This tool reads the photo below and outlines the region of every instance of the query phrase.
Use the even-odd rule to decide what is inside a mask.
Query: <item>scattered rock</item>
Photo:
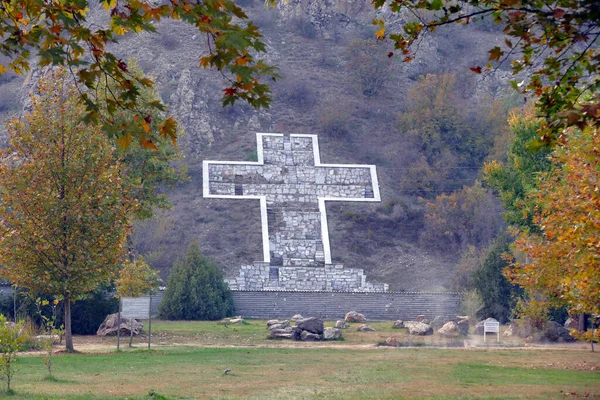
[[[312,317],[310,318],[306,318],[296,321],[296,327],[303,330],[303,331],[307,331],[311,333],[319,335],[323,333],[324,329],[323,321],[317,318]]]
[[[294,335],[294,328],[290,327],[286,327],[288,328],[280,329],[276,329],[270,330],[269,334],[269,338],[276,338],[293,339]]]
[[[362,332],[375,332],[376,330],[368,325],[366,324],[361,324],[357,329],[357,331]]]
[[[467,316],[465,317],[457,317],[457,324],[461,335],[466,336],[468,335],[469,331],[470,324],[469,323],[469,317]]]
[[[345,322],[353,322],[362,323],[366,322],[366,317],[362,314],[355,311],[351,311],[346,314],[345,318]]]
[[[275,325],[276,324],[280,324],[288,320],[280,320],[275,319],[267,321],[267,326]]]
[[[396,329],[405,328],[404,321],[400,320],[396,320],[393,324],[393,328]]]
[[[342,337],[342,333],[341,329],[330,327],[328,327],[324,329],[323,335],[323,339],[326,340],[336,340],[341,338]]]
[[[283,329],[290,327],[290,323],[286,320],[278,324],[275,324],[268,326],[269,331],[270,330]]]
[[[124,336],[129,336],[132,331],[134,336],[139,334],[143,332],[142,330],[143,324],[134,319],[127,318],[121,317],[120,327],[118,327],[118,313],[114,313],[107,316],[104,321],[100,326],[97,331],[97,336],[111,336],[116,335],[118,329],[120,329],[120,334]]]
[[[511,323],[508,328],[503,334],[503,336],[508,337],[514,336],[524,338],[529,342],[571,342],[575,340],[570,334],[569,329],[554,321],[547,321],[541,329],[536,329],[524,321],[515,319]]]
[[[234,324],[240,324],[244,322],[243,318],[240,316],[237,317],[229,318],[229,323]]]
[[[577,318],[569,317],[565,322],[564,327],[568,329],[572,329],[577,330],[579,329],[579,322]]]
[[[409,322],[405,322],[405,325],[408,329],[408,333],[412,335],[420,335],[418,336],[432,335],[433,333],[433,328],[429,325],[421,322],[413,321],[407,321]]]
[[[291,318],[290,317],[290,321],[294,322],[304,319],[303,315],[297,314],[295,315]]]
[[[543,330],[541,339],[542,341],[559,342],[571,342],[576,340],[570,335],[570,330],[560,324],[554,321],[548,321],[545,325]]]
[[[445,324],[439,329],[438,328],[437,333],[441,334],[442,336],[455,338],[459,336],[461,332],[459,328],[459,324],[453,321],[450,321]]]
[[[484,333],[484,321],[480,321],[476,323],[474,327],[474,333],[477,335],[483,335]]]
[[[319,334],[312,333],[308,331],[304,330],[303,330],[300,336],[300,339],[303,341],[317,341],[321,340],[321,338]]]
[[[385,339],[386,346],[397,347],[397,341],[395,337],[389,337]]]
[[[339,329],[345,329],[349,328],[349,326],[346,322],[342,320],[337,320],[336,323],[335,327]]]
[[[510,337],[514,336],[523,338],[532,337],[533,329],[530,325],[519,319],[513,319],[506,330],[502,335],[502,336],[506,337]]]

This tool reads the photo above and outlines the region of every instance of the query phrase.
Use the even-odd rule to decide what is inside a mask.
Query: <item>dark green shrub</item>
[[[473,286],[482,299],[483,306],[478,313],[478,317],[483,318],[493,317],[502,323],[506,323],[511,315],[516,303],[517,298],[522,294],[522,290],[519,286],[513,285],[504,276],[503,271],[509,262],[502,255],[509,252],[509,244],[506,238],[500,237],[494,241],[481,268],[475,271],[473,275]]]
[[[202,255],[198,244],[192,243],[189,247],[184,259],[180,259],[176,261],[170,273],[165,294],[159,308],[159,313],[161,318],[173,320],[218,320],[233,315],[234,309],[231,292],[224,280],[222,274],[216,266]]]
[[[118,300],[114,297],[114,293],[110,287],[103,286],[99,286],[92,292],[83,299],[77,301],[71,305],[71,314],[72,334],[85,335],[96,334],[98,328],[104,320],[107,315],[118,312]],[[58,325],[64,324],[63,316],[61,312],[58,321]]]

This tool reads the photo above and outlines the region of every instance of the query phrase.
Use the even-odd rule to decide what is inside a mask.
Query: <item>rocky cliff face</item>
[[[334,262],[343,262],[346,266],[366,269],[371,280],[390,283],[393,289],[450,289],[456,258],[432,253],[418,244],[418,230],[422,220],[423,205],[399,187],[399,173],[412,164],[400,156],[407,150],[395,117],[406,102],[406,94],[422,74],[456,71],[466,94],[465,102],[485,93],[495,95],[499,87],[493,76],[483,84],[465,72],[475,59],[485,59],[488,41],[498,39],[496,33],[474,27],[467,31],[453,31],[423,40],[419,48],[419,58],[407,66],[394,58],[390,75],[375,96],[368,97],[363,94],[356,74],[349,68],[350,46],[354,39],[373,40],[371,20],[374,16],[386,19],[392,28],[405,19],[384,10],[374,15],[369,2],[338,0],[291,0],[279,3],[275,9],[266,9],[261,1],[244,0],[249,14],[262,27],[269,52],[266,57],[280,67],[283,79],[273,84],[275,100],[270,110],[255,110],[243,104],[223,109],[221,105],[221,79],[217,72],[198,68],[198,59],[206,49],[203,38],[187,25],[171,21],[161,22],[159,33],[128,36],[115,46],[115,52],[124,57],[135,57],[144,70],[155,77],[162,97],[186,132],[179,144],[185,153],[191,180],[170,192],[175,210],[160,212],[158,219],[137,224],[135,238],[138,247],[165,278],[174,259],[183,253],[191,241],[198,241],[205,254],[213,258],[227,274],[234,275],[241,265],[256,261],[261,257],[260,216],[257,201],[202,199],[201,160],[249,160],[255,158],[255,132],[315,133],[320,135],[323,162],[356,163],[373,163],[378,165],[383,200],[381,205],[336,204],[328,207],[332,249]],[[26,107],[27,95],[39,72],[35,71],[24,81],[18,78],[0,82],[0,93],[8,93],[17,107],[0,108],[0,117],[6,117]]]

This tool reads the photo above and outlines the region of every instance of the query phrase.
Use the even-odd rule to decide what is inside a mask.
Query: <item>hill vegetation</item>
[[[405,65],[398,56],[387,57],[386,47],[374,41],[373,11],[358,4],[309,2],[307,8],[295,1],[278,4],[275,9],[266,9],[260,0],[239,1],[263,30],[268,62],[278,64],[282,78],[272,84],[274,100],[269,110],[256,110],[244,104],[221,108],[221,83],[212,72],[198,69],[198,55],[207,50],[205,42],[191,27],[176,21],[160,22],[157,34],[145,33],[134,37],[126,36],[111,51],[124,57],[135,57],[143,70],[155,76],[161,96],[186,132],[179,142],[190,179],[167,190],[174,210],[157,211],[157,218],[137,223],[133,238],[134,245],[152,267],[159,269],[165,282],[173,262],[193,241],[199,241],[203,254],[213,259],[225,273],[233,275],[241,265],[261,257],[260,217],[258,205],[254,201],[203,199],[201,191],[201,160],[249,160],[256,156],[255,132],[315,133],[320,135],[322,158],[325,162],[377,164],[383,202],[378,205],[335,204],[327,206],[334,262],[366,269],[372,279],[390,283],[393,290],[457,290],[454,277],[460,259],[472,247],[483,251],[504,228],[500,203],[477,181],[485,160],[505,160],[511,133],[506,122],[510,109],[521,106],[523,102],[504,90],[509,72],[501,70],[484,79],[467,71],[471,59],[486,55],[489,42],[501,39],[495,27],[485,22],[457,28],[439,37],[428,37],[421,43],[421,61]],[[26,94],[41,71],[34,71],[24,83],[12,75],[3,75],[0,84],[0,112],[5,117],[28,105]],[[102,15],[92,9],[92,19]]]

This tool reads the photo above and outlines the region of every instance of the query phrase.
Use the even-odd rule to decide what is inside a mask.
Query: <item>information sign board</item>
[[[499,332],[499,322],[497,321],[484,321],[484,332],[497,333]]]
[[[129,298],[125,297],[121,299],[121,316],[126,318],[143,319],[150,319],[150,296],[144,297]]]
[[[484,344],[486,341],[486,335],[488,332],[491,333],[496,333],[497,335],[497,342],[499,342],[499,335],[500,331],[499,327],[500,325],[498,321],[492,320],[487,320],[485,321],[484,322]]]

